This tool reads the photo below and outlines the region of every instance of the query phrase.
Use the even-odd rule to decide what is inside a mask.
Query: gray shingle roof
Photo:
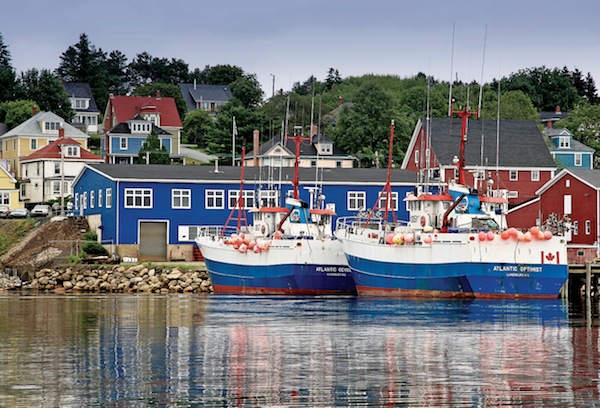
[[[90,100],[88,109],[84,110],[78,109],[79,111],[92,112],[99,112],[97,107],[96,102],[91,89],[88,83],[78,82],[66,82],[62,84],[65,91],[69,97],[80,98],[86,98]]]
[[[542,135],[534,121],[512,120],[501,120],[500,124],[499,143],[499,167],[542,167],[555,168],[556,166]],[[467,143],[465,147],[465,160],[467,166],[481,166],[481,147],[483,134],[483,165],[496,165],[497,120],[479,120],[469,119]],[[431,139],[434,152],[442,165],[451,165],[454,156],[459,156],[460,146],[461,120],[457,118],[433,118],[431,122]]]
[[[594,186],[598,189],[600,189],[600,170],[580,169],[568,169],[568,171],[583,180]]]
[[[241,167],[220,166],[218,173],[213,166],[148,165],[136,164],[132,165],[122,164],[90,164],[89,167],[113,179],[123,181],[162,181],[173,182],[177,181],[196,182],[216,181],[238,183]],[[339,169],[319,169],[319,181],[325,183],[358,183],[385,184],[388,169],[363,168]],[[417,182],[417,174],[411,171],[402,169],[393,169],[391,182],[413,185]],[[269,170],[265,168],[245,167],[245,180],[267,180]],[[300,168],[299,173],[300,184],[314,183],[317,171],[313,168]],[[293,179],[294,168],[282,168],[281,180],[289,182]],[[270,170],[275,173],[273,180],[279,180],[279,169]]]
[[[52,112],[39,112],[24,122],[0,136],[0,138],[7,138],[13,136],[24,136],[47,137],[57,137],[57,135],[44,134],[40,125],[41,122],[61,122],[64,130],[64,136],[72,138],[89,138],[89,135],[79,130],[64,120],[64,119]]]
[[[232,98],[232,95],[228,85],[214,85],[186,83],[180,83],[179,86],[186,104],[188,110],[191,111],[196,109],[196,101],[217,102],[226,102]]]

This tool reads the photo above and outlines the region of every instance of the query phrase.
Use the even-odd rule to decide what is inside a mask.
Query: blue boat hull
[[[214,291],[218,294],[259,294],[282,295],[356,295],[356,289],[349,267],[340,265],[292,264],[264,265],[243,265],[220,262],[209,259],[205,259]]]
[[[526,298],[556,298],[568,276],[568,265],[506,265],[491,263],[455,263],[427,264],[375,261],[353,256],[347,256],[359,295],[386,296],[432,297],[487,298],[519,297]]]

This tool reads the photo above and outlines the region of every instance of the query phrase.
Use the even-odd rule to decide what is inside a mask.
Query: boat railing
[[[359,216],[351,216],[347,217],[341,217],[336,220],[336,230],[344,230],[350,232],[364,230],[376,230],[384,232],[387,231],[392,231],[397,227],[406,226],[409,222],[398,220],[394,222],[383,220],[385,219],[379,217],[370,219]]]
[[[248,232],[246,231],[240,231],[234,226],[219,226],[210,225],[206,226],[199,226],[198,229],[197,236],[202,237],[208,237],[206,236],[212,237],[229,236],[233,234],[243,232]]]

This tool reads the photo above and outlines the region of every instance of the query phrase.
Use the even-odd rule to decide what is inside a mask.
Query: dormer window
[[[71,98],[71,105],[73,109],[78,110],[84,110],[89,108],[89,99],[77,98]]]
[[[559,148],[570,148],[570,137],[565,137],[561,136],[560,138],[559,136]]]
[[[131,132],[134,133],[146,133],[146,134],[150,133],[151,128],[151,124],[150,123],[138,122],[132,122],[130,125]]]
[[[65,157],[80,157],[80,146],[76,146],[70,145],[72,146],[63,146],[64,152]]]
[[[332,154],[332,144],[330,143],[320,143],[318,149],[319,147],[319,153],[322,154],[328,155]]]
[[[155,114],[144,114],[143,117],[146,120],[157,126],[161,126],[160,125],[159,115]]]
[[[44,133],[57,133],[58,131],[61,127],[61,123],[59,122],[44,122]]]

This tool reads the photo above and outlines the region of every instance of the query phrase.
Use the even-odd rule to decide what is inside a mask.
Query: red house
[[[588,261],[592,261],[599,256],[599,239],[598,239],[600,216],[600,170],[586,170],[564,169],[535,193],[540,197],[512,209],[507,216],[509,225],[525,228],[540,223],[544,223],[552,214],[559,220],[565,219],[571,222],[567,232],[569,265],[582,264]]]
[[[542,134],[534,121],[510,120],[481,120],[469,119],[465,152],[465,168],[467,172],[467,183],[483,191],[490,189],[501,191],[508,199],[511,207],[535,198],[535,192],[554,176],[556,167]],[[435,118],[425,122],[419,120],[414,131],[401,168],[420,172],[424,176],[428,173],[431,178],[445,184],[458,177],[456,164],[460,154],[461,130],[461,118]]]

